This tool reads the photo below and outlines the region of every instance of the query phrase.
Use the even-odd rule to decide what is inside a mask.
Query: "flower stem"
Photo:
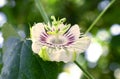
[[[35,3],[37,7],[40,12],[42,17],[43,17],[44,22],[48,24],[49,22],[50,24],[50,21],[42,5],[40,1],[41,0],[35,0]]]
[[[98,16],[90,26],[85,33],[86,34],[89,32],[98,21],[108,9],[115,1],[116,0],[112,0],[108,5]]]
[[[74,62],[83,72],[85,76],[89,79],[94,79],[94,77],[87,71],[78,63],[79,62],[75,60]]]

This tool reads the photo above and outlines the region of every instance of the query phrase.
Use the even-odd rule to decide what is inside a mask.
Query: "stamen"
[[[43,32],[42,34],[46,37],[48,37],[48,35],[47,34]]]
[[[70,33],[68,30],[68,32],[63,35],[66,36]]]
[[[43,32],[40,36],[40,42],[44,42],[45,43],[48,36],[47,34]]]
[[[75,40],[74,36],[72,36],[68,38],[70,41]]]
[[[45,37],[41,36],[40,38],[40,42],[45,42],[46,41]]]

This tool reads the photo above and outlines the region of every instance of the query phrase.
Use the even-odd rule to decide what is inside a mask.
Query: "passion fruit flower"
[[[84,51],[89,45],[90,41],[89,37],[82,35],[80,32],[79,26],[76,24],[70,27],[70,24],[62,24],[65,22],[65,18],[56,21],[55,17],[52,16],[53,21],[51,25],[50,24],[38,23],[34,25],[31,29],[32,46],[32,48],[33,52],[37,54],[44,60],[51,61],[55,61],[59,62],[62,61],[66,63],[69,62],[74,61],[79,54],[83,52],[84,52]]]

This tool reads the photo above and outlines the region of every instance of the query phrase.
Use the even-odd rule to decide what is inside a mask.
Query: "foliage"
[[[37,55],[33,54],[32,50],[31,49],[31,41],[27,40],[22,40],[21,38],[21,40],[17,38],[19,36],[15,37],[11,37],[15,34],[16,36],[17,34],[18,33],[14,31],[10,32],[12,31],[9,32],[4,32],[5,31],[7,31],[8,28],[6,26],[10,27],[10,29],[15,29],[13,28],[12,28],[10,24],[6,24],[3,26],[4,30],[3,29],[3,35],[7,35],[5,34],[9,33],[9,36],[4,36],[4,38],[8,40],[6,40],[4,45],[3,47],[3,67],[1,72],[0,79],[56,79],[58,74],[60,71],[60,67],[62,67],[62,63],[48,62],[46,62],[40,59]],[[11,34],[12,36],[10,36]]]

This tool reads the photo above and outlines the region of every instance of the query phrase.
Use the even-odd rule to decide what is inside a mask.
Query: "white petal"
[[[62,61],[66,63],[72,61],[73,61],[73,51],[67,51],[63,49],[49,49],[49,56],[51,61],[55,61],[59,62]],[[50,52],[50,50],[51,50],[51,51]]]
[[[77,40],[79,38],[80,34],[80,29],[78,25],[75,25],[71,27],[69,31],[71,32],[69,33],[71,33],[75,36],[75,40]]]
[[[43,23],[39,23],[35,24],[32,28],[31,32],[32,36],[32,41],[39,40],[40,36],[41,33],[44,32],[45,32],[44,25]]]
[[[32,48],[33,52],[38,54],[42,46],[40,43],[41,42],[34,41],[32,44]]]
[[[90,38],[86,36],[85,36],[81,38],[80,37],[77,41],[76,39],[76,42],[75,42],[69,46],[68,45],[69,50],[71,47],[71,49],[75,49],[75,50],[78,54],[83,52],[87,49],[90,44]]]

